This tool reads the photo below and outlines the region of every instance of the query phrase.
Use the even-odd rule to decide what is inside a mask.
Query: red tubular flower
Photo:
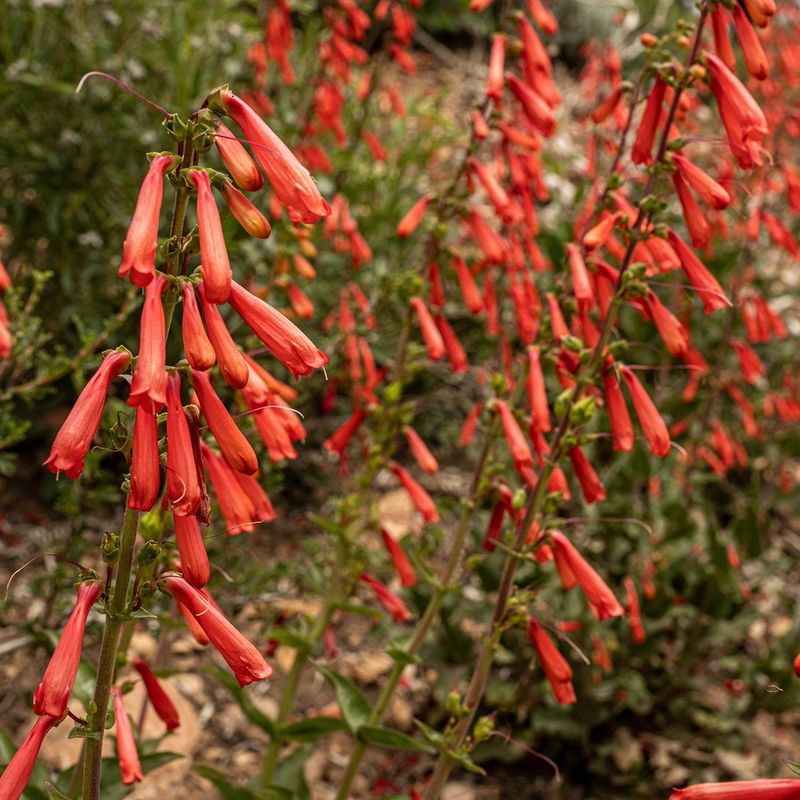
[[[130,353],[113,351],[106,355],[102,363],[82,391],[55,439],[48,458],[44,463],[50,471],[57,474],[63,471],[70,478],[78,478],[83,470],[85,459],[92,441],[101,421],[103,408],[111,380],[127,368],[130,362]]]
[[[0,292],[4,292],[8,290],[12,284],[11,279],[3,262],[0,259]]]
[[[569,330],[566,324],[557,299],[552,293],[547,293],[546,298],[550,315],[550,323],[551,331],[556,342],[560,343],[563,338],[569,335]]]
[[[638,644],[644,643],[646,637],[643,625],[641,619],[640,606],[634,582],[630,577],[626,577],[623,582],[626,591],[627,599],[627,607],[633,640]]]
[[[469,365],[465,351],[452,328],[447,321],[442,315],[437,314],[434,318],[438,329],[447,351],[447,356],[453,371],[457,373],[467,371]]]
[[[172,732],[179,727],[180,723],[178,711],[162,686],[147,664],[140,657],[133,660],[133,666],[141,676],[147,692],[148,697],[160,719],[165,723],[168,732]]]
[[[168,377],[167,392],[167,471],[166,494],[171,503],[175,513],[186,516],[194,514],[198,510],[201,499],[201,493],[190,431],[180,398],[181,380],[176,372]]]
[[[679,199],[685,223],[694,247],[703,248],[707,246],[711,237],[711,228],[708,221],[691,192],[681,173],[677,171],[671,176]]]
[[[166,275],[159,274],[149,282],[145,290],[145,299],[141,319],[140,346],[138,360],[131,384],[131,390],[128,400],[130,406],[142,406],[155,413],[162,409],[166,401],[165,321],[161,298],[167,279]]]
[[[311,319],[314,314],[314,305],[310,299],[299,287],[295,282],[290,282],[286,288],[287,294],[291,305],[295,313],[300,317],[304,319]]]
[[[482,409],[482,403],[475,403],[470,409],[462,427],[459,439],[459,444],[465,447],[469,445],[474,437],[474,435]]]
[[[342,457],[348,445],[366,417],[366,412],[359,408],[323,442],[323,446]]]
[[[581,487],[586,502],[590,504],[598,500],[605,500],[606,496],[603,485],[580,447],[575,447],[571,449],[569,454],[573,469]]]
[[[484,306],[481,294],[469,269],[463,259],[457,256],[453,259],[453,263],[466,307],[473,314],[478,314],[482,311]]]
[[[312,223],[330,214],[330,208],[320,193],[309,171],[301,164],[284,143],[249,105],[227,89],[220,91],[220,100],[225,110],[235,121],[251,144],[256,159],[266,174],[277,196],[286,209],[292,222]]]
[[[170,155],[158,156],[152,161],[139,193],[135,210],[123,247],[123,256],[119,271],[120,278],[130,274],[133,283],[144,288],[155,275],[155,254],[157,246],[159,215],[163,194],[163,177],[177,162],[175,157]]]
[[[389,466],[401,482],[416,509],[421,513],[425,521],[430,523],[439,521],[440,517],[434,501],[422,486],[405,470],[393,461]]]
[[[130,490],[128,501],[128,508],[144,511],[151,510],[158,496],[160,487],[160,458],[158,445],[157,416],[143,406],[138,406],[136,413],[136,419],[134,428],[130,474]]]
[[[427,349],[430,360],[439,360],[445,355],[446,351],[445,345],[441,335],[430,313],[421,297],[415,296],[410,299],[410,304],[415,310],[417,315],[421,333]]]
[[[509,207],[511,204],[511,200],[507,193],[499,183],[494,175],[492,175],[486,167],[473,158],[468,161],[471,168],[474,172],[483,187],[497,214],[503,218],[507,218]]]
[[[19,800],[30,778],[44,738],[51,728],[59,722],[59,718],[43,716],[38,718],[33,727],[8,764],[0,777],[0,799],[5,800]]]
[[[256,647],[247,640],[225,617],[210,599],[183,579],[176,576],[169,576],[163,579],[166,590],[187,609],[195,619],[233,672],[240,687],[268,678],[272,673],[272,669],[263,658]]]
[[[490,98],[497,104],[501,99],[503,91],[504,81],[505,50],[506,38],[502,33],[494,33],[492,40],[492,45],[489,62],[489,73],[486,91],[486,96]]]
[[[402,585],[410,587],[415,585],[417,579],[413,568],[405,552],[395,538],[383,528],[381,528],[381,535],[385,546],[392,560],[395,570]]]
[[[222,185],[221,192],[228,208],[244,230],[252,237],[267,239],[271,233],[271,227],[269,221],[231,182],[227,181]]]
[[[114,703],[116,738],[118,760],[123,784],[128,785],[143,780],[143,775],[136,742],[130,721],[124,706],[122,693],[116,686],[112,691]]]
[[[754,780],[699,784],[682,789],[675,789],[670,796],[669,800],[798,800],[800,796],[800,780],[794,779],[760,779]]]
[[[263,185],[263,178],[258,168],[243,145],[224,124],[218,122],[214,138],[214,142],[227,169],[236,184],[246,191],[254,192],[259,190]]]
[[[406,238],[411,235],[420,223],[431,200],[431,196],[422,196],[405,215],[397,226],[397,235],[401,238]]]
[[[533,458],[528,444],[512,411],[504,401],[496,400],[495,407],[500,415],[506,440],[517,470],[519,471],[533,469]]]
[[[670,439],[668,430],[663,420],[651,399],[633,371],[626,367],[622,367],[622,374],[631,395],[631,399],[645,438],[652,453],[657,456],[664,457],[670,452]]]
[[[612,434],[613,449],[619,451],[632,451],[634,442],[634,437],[632,424],[622,391],[616,378],[613,374],[607,374],[603,376],[605,403],[609,418]]]
[[[197,188],[197,214],[200,242],[201,270],[205,291],[205,298],[209,303],[218,304],[225,302],[229,299],[232,274],[222,229],[221,221],[208,174],[196,168],[186,172],[188,180]]]
[[[559,29],[558,23],[555,17],[550,10],[545,7],[541,0],[528,0],[528,11],[542,32],[546,35],[551,36],[556,34]]]
[[[367,574],[362,572],[359,578],[369,586],[378,600],[397,622],[405,622],[412,619],[412,615],[400,597],[393,593],[382,583],[375,578]]]
[[[426,472],[430,474],[436,473],[439,469],[438,462],[419,435],[409,426],[404,427],[404,433],[412,453],[418,465]]]
[[[730,14],[723,5],[717,5],[711,13],[714,43],[716,54],[729,69],[734,71],[736,67],[736,59],[728,34],[728,27],[731,20]]]
[[[197,588],[202,588],[207,584],[210,578],[210,564],[197,518],[195,515],[183,516],[174,512],[173,519],[177,547],[180,556],[181,572],[188,583]]]
[[[484,550],[488,552],[494,552],[501,533],[503,518],[506,510],[502,501],[495,504],[492,510],[485,535],[481,545]]]
[[[202,280],[197,286],[209,341],[213,347],[220,370],[225,381],[234,389],[241,389],[246,385],[249,374],[247,362],[231,336],[217,306],[207,301],[204,282]]]
[[[526,116],[534,127],[545,137],[552,136],[557,127],[557,120],[550,106],[526,84],[522,82],[514,75],[508,75],[507,79],[510,89],[520,103]]]
[[[182,324],[182,336],[185,354],[188,362],[193,369],[202,370],[209,370],[216,361],[215,351],[206,334],[196,301],[193,285],[185,281],[181,287],[183,301]]]
[[[729,342],[736,352],[742,374],[747,383],[754,384],[766,375],[766,369],[762,361],[752,349],[743,341],[737,338],[731,338]]]
[[[262,522],[270,522],[276,518],[275,511],[269,498],[255,477],[246,475],[239,473],[235,473],[235,477],[240,487],[249,500],[255,512],[255,518]]]
[[[698,294],[703,304],[704,310],[707,314],[731,305],[718,282],[687,245],[673,231],[669,230],[668,235],[669,242],[677,253],[684,271],[689,282]]]
[[[601,620],[624,615],[624,610],[609,587],[566,537],[560,531],[555,531],[551,533],[557,565],[561,560],[568,568],[569,572],[581,587],[596,617]]]
[[[252,447],[214,391],[208,373],[192,370],[192,384],[198,398],[201,410],[217,443],[228,462],[235,470],[244,474],[251,475],[258,471],[258,459]]]
[[[577,700],[572,682],[573,673],[571,668],[538,621],[531,617],[528,621],[528,636],[536,651],[543,670],[549,682],[554,695],[560,704],[572,704]]]
[[[539,430],[545,433],[552,429],[545,385],[541,365],[539,348],[531,346],[528,350],[529,360],[529,370],[526,384],[529,403],[531,407],[533,418]]]
[[[76,602],[41,681],[34,693],[33,708],[36,715],[53,717],[57,720],[64,716],[78,670],[87,616],[100,593],[99,583],[86,581],[80,584]]]
[[[328,360],[327,356],[312,343],[299,328],[267,303],[254,296],[234,281],[231,288],[230,303],[239,315],[274,356],[289,369],[295,379],[299,376],[309,374],[315,369],[323,366]]]
[[[588,253],[602,246],[606,242],[617,223],[622,216],[621,212],[616,212],[606,216],[583,236],[582,242]]]
[[[716,181],[701,169],[680,154],[674,153],[671,158],[682,176],[703,201],[707,205],[717,210],[721,210],[727,207],[731,202],[730,194]]]
[[[762,163],[759,150],[762,139],[770,132],[763,112],[751,95],[735,75],[717,56],[706,52],[705,57],[711,76],[711,88],[716,98],[724,126],[728,135],[729,145],[740,166],[744,169],[749,169]]]
[[[632,150],[632,159],[635,164],[652,164],[652,149],[661,114],[666,85],[660,78],[656,78],[654,85],[648,98],[645,110],[642,116]]]
[[[641,300],[647,310],[668,350],[672,355],[678,357],[686,354],[690,344],[688,332],[685,327],[669,309],[665,306],[654,292],[649,289],[647,295]]]
[[[225,458],[212,450],[203,442],[201,446],[202,457],[221,511],[226,523],[226,534],[233,535],[253,531],[260,522],[265,521],[258,517],[254,504],[237,479],[238,473],[230,466]]]
[[[619,87],[612,91],[610,95],[593,110],[590,115],[593,122],[599,124],[605,121],[616,109],[622,96],[622,89]]]
[[[735,3],[732,10],[736,34],[743,54],[746,67],[751,76],[759,80],[764,80],[768,74],[768,63],[766,55],[755,31],[742,7]]]

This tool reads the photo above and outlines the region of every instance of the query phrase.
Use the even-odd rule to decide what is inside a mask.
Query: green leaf
[[[361,691],[351,682],[339,674],[323,666],[317,666],[318,670],[333,687],[344,718],[351,732],[355,733],[369,718],[371,713],[371,705]]]
[[[418,720],[414,718],[414,723],[415,725],[425,737],[431,745],[432,745],[437,749],[441,749],[443,742],[443,737],[441,733]]]
[[[250,790],[243,787],[238,787],[229,782],[227,778],[220,772],[210,767],[203,765],[194,765],[193,769],[197,774],[211,782],[224,800],[257,800],[257,795]]]
[[[53,785],[52,783],[46,782],[45,786],[49,800],[71,800],[68,796],[64,794]]]
[[[272,628],[267,633],[267,637],[287,646],[300,651],[308,651],[310,648],[309,642],[303,637],[290,631],[280,628]]]
[[[282,738],[300,741],[312,741],[335,732],[348,729],[346,721],[339,717],[317,716],[280,728],[280,734]]]
[[[800,763],[794,762],[787,759],[783,761],[789,769],[796,774],[800,775]]]
[[[273,739],[276,734],[276,725],[272,720],[256,707],[252,700],[229,672],[217,667],[211,667],[210,671],[229,691],[238,704],[248,720],[262,729]]]
[[[357,737],[367,743],[390,749],[422,751],[434,754],[435,750],[430,744],[415,739],[401,732],[388,728],[380,726],[363,725],[358,728]]]
[[[486,775],[486,771],[475,763],[467,753],[461,753],[451,750],[447,750],[448,755],[468,771],[480,775]]]
[[[69,732],[67,739],[84,738],[89,738],[99,740],[101,734],[97,731],[90,731],[85,725],[75,725]]]
[[[390,657],[398,663],[405,666],[419,663],[419,659],[417,656],[410,654],[400,647],[393,646],[388,648],[386,652]]]
[[[314,750],[314,743],[307,743],[299,747],[287,757],[283,759],[276,770],[273,784],[267,789],[268,793],[277,791],[281,793],[272,795],[278,800],[285,800],[289,798],[296,800],[310,800],[310,793],[304,777],[304,768],[306,760]]]

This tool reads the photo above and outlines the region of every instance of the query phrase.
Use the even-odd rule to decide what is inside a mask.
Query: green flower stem
[[[127,604],[133,563],[134,549],[138,529],[139,511],[128,508],[125,513],[121,538],[119,560],[116,566],[116,577],[112,593],[107,605],[108,612],[102,639],[92,708],[89,712],[83,762],[83,800],[100,800],[100,768],[102,744],[111,688],[117,661],[118,649],[123,622],[121,618]]]
[[[495,420],[487,434],[474,474],[470,492],[450,549],[448,560],[439,577],[439,581],[422,617],[417,624],[414,634],[405,649],[405,653],[410,656],[415,656],[425,641],[436,619],[445,597],[451,589],[451,584],[460,565],[471,521],[475,512],[475,504],[483,475],[492,447],[498,436],[498,428]],[[381,723],[404,671],[405,664],[397,661],[385,682],[380,695],[366,724],[377,725]],[[336,800],[346,800],[367,747],[365,742],[356,739],[346,769],[337,791]]]

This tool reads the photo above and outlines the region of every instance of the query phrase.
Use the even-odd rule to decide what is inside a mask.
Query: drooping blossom
[[[800,779],[758,779],[753,780],[698,784],[682,789],[674,789],[668,800],[798,800],[800,796]]]
[[[551,108],[544,99],[526,84],[513,75],[507,75],[507,81],[510,89],[521,105],[526,116],[533,126],[545,137],[552,136],[557,127],[557,120]]]
[[[19,800],[32,774],[44,738],[51,728],[59,722],[59,718],[48,716],[40,716],[29,733],[12,758],[0,777],[0,799],[5,800]]]
[[[536,425],[541,432],[546,433],[552,429],[545,385],[541,364],[539,347],[528,347],[529,369],[526,384],[528,399]]]
[[[162,580],[168,592],[190,612],[233,672],[240,687],[268,678],[272,673],[272,669],[263,658],[256,647],[251,643],[229,622],[218,608],[202,593],[179,576],[168,576]]]
[[[397,235],[401,238],[406,238],[411,235],[420,223],[431,200],[431,197],[426,195],[419,199],[404,216],[397,227]]]
[[[225,406],[214,391],[207,373],[193,370],[191,380],[199,402],[200,408],[219,447],[229,464],[238,472],[249,475],[254,474],[258,469],[258,459],[252,447],[231,416]]]
[[[605,404],[609,417],[612,435],[612,445],[614,450],[628,452],[633,449],[634,439],[633,427],[621,388],[615,375],[610,373],[603,376]]]
[[[646,106],[639,125],[632,149],[632,159],[635,164],[652,164],[652,150],[661,114],[666,85],[662,79],[657,77],[647,101]],[[628,221],[632,223],[633,219]]]
[[[426,522],[431,523],[439,521],[440,517],[438,511],[434,502],[425,489],[404,469],[393,461],[389,466],[401,482],[416,509],[420,512]]]
[[[430,313],[421,297],[415,296],[410,299],[410,304],[416,313],[421,333],[427,349],[429,358],[434,361],[439,360],[446,354],[446,348],[441,335]]]
[[[505,60],[506,38],[502,33],[495,33],[492,38],[492,45],[490,53],[489,66],[489,71],[486,90],[486,96],[492,99],[497,104],[501,100],[504,84],[504,70]]]
[[[299,328],[267,303],[249,292],[234,281],[231,288],[230,303],[238,314],[275,357],[290,371],[295,378],[309,374],[315,369],[322,367],[328,360],[327,356],[312,343]]]
[[[606,583],[562,533],[558,531],[552,531],[551,536],[553,541],[555,558],[557,566],[562,563],[558,570],[564,580],[562,568],[566,568],[574,581],[579,584],[589,603],[595,616],[600,620],[623,615],[624,610]]]
[[[193,169],[186,172],[189,182],[197,188],[197,214],[200,244],[201,270],[205,292],[205,298],[208,303],[219,304],[228,300],[232,275],[220,217],[207,172],[199,169]]]
[[[533,471],[533,457],[529,446],[513,413],[505,401],[495,400],[495,406],[500,416],[506,441],[517,471],[524,477],[529,484],[534,484]]]
[[[117,754],[123,784],[128,785],[144,780],[136,741],[130,721],[124,706],[123,695],[119,688],[114,687],[111,691],[114,705]]]
[[[181,286],[183,303],[182,308],[182,335],[184,350],[187,360],[192,368],[198,370],[209,370],[216,361],[215,351],[205,331],[196,301],[193,285],[185,281]]]
[[[155,275],[155,257],[158,235],[159,217],[163,193],[163,176],[178,162],[173,155],[160,155],[153,159],[139,192],[136,207],[124,243],[122,261],[119,270],[120,278],[130,274],[133,284],[145,287]]]
[[[531,617],[528,621],[528,636],[536,651],[543,670],[557,701],[562,704],[572,704],[577,700],[572,682],[573,672],[567,661],[561,654],[539,622]]]
[[[466,353],[461,343],[450,325],[444,317],[440,314],[435,314],[434,319],[445,346],[452,370],[456,373],[468,371],[469,365]]]
[[[292,222],[313,223],[330,213],[330,208],[320,193],[315,182],[309,172],[298,160],[286,145],[248,104],[227,89],[220,90],[220,100],[225,110],[236,122],[253,148],[253,153],[269,180],[275,194],[286,208]]]
[[[246,191],[253,192],[258,191],[263,185],[263,176],[244,146],[222,122],[218,122],[214,137],[214,142],[226,168],[237,185]]]
[[[167,470],[166,495],[176,513],[187,516],[197,512],[201,499],[201,492],[189,426],[181,401],[181,378],[176,372],[168,377],[167,394]]]
[[[182,575],[195,588],[202,588],[207,584],[210,578],[210,564],[197,518],[194,514],[186,516],[174,512],[173,519],[177,548],[180,558]]]
[[[137,364],[132,379],[128,405],[133,407],[142,406],[153,412],[160,412],[166,401],[166,386],[165,321],[161,297],[167,281],[166,275],[158,274],[148,284],[145,289],[145,299],[142,312],[140,331],[140,345]]]
[[[669,454],[671,448],[669,433],[665,424],[655,405],[633,371],[627,367],[622,367],[622,374],[629,391],[633,405],[645,438],[652,453],[657,456],[664,457]]]
[[[407,555],[396,539],[386,529],[381,528],[381,537],[394,565],[395,570],[402,585],[409,587],[414,586],[417,580],[415,572]]]
[[[716,279],[683,240],[670,230],[668,234],[669,242],[677,253],[684,271],[689,282],[695,290],[702,301],[705,313],[712,313],[716,310],[731,306],[730,302]]]
[[[731,204],[731,197],[726,189],[705,172],[682,155],[676,153],[672,155],[672,160],[679,172],[706,205],[717,210],[722,210]]]
[[[605,500],[606,496],[604,488],[595,471],[581,448],[576,446],[570,449],[569,455],[575,475],[579,482],[585,501],[590,504],[599,500]]]
[[[222,317],[217,305],[208,302],[206,295],[204,282],[200,281],[197,286],[208,338],[211,343],[215,353],[217,363],[224,379],[233,389],[242,389],[247,383],[249,372],[248,367],[243,355],[233,339]]]
[[[251,236],[264,239],[268,238],[271,233],[271,225],[264,215],[260,212],[250,200],[229,181],[224,181],[220,191],[230,212],[245,231]]]
[[[137,410],[133,438],[130,473],[130,490],[127,504],[129,508],[144,511],[151,510],[158,496],[161,482],[161,468],[158,442],[157,419],[155,413],[149,411],[143,406],[139,406]]]
[[[403,431],[412,453],[418,465],[426,472],[430,474],[436,473],[439,469],[437,460],[420,437],[412,427],[406,426]]]
[[[178,712],[174,704],[148,665],[141,658],[137,658],[132,661],[133,666],[140,675],[144,684],[149,700],[160,719],[165,723],[168,732],[172,732],[179,727],[180,721]]]
[[[410,620],[412,616],[402,599],[394,593],[385,585],[375,578],[366,573],[362,572],[359,578],[368,585],[378,600],[397,622],[405,622]]]
[[[78,588],[77,600],[51,658],[42,680],[34,692],[33,701],[33,708],[36,714],[41,716],[45,715],[59,719],[65,714],[79,666],[87,617],[100,592],[100,585],[95,581],[84,581]]]
[[[324,441],[323,446],[329,450],[339,455],[340,459],[344,456],[347,446],[360,427],[366,417],[366,413],[364,409],[358,408]]]
[[[626,591],[627,603],[627,609],[633,641],[641,645],[645,640],[645,633],[641,618],[640,606],[634,582],[631,577],[626,577],[623,582]]]
[[[130,353],[126,352],[112,351],[105,356],[103,361],[91,379],[85,386],[54,440],[48,459],[44,462],[50,471],[57,474],[63,471],[70,478],[78,478],[83,470],[85,459],[92,441],[100,425],[103,409],[111,380],[127,368],[130,362]]]
[[[734,4],[732,11],[736,34],[744,58],[746,69],[751,76],[758,80],[763,80],[767,78],[769,70],[769,65],[766,55],[759,39],[745,12],[739,4]]]

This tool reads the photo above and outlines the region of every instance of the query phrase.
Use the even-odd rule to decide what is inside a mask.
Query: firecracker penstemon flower
[[[295,152],[264,121],[272,105],[264,90],[270,61],[291,86],[292,10],[286,0],[269,5],[265,38],[250,50],[257,89],[239,94],[220,86],[187,121],[168,114],[165,125],[178,148],[151,156],[124,244],[119,272],[144,291],[138,351],[108,350],[56,437],[46,464],[53,473],[80,478],[101,423],[107,395],[130,380],[128,436],[112,431],[113,444],[129,466],[123,529],[103,540],[108,579],[87,578],[32,702],[39,719],[0,780],[0,800],[17,800],[24,788],[44,735],[66,715],[92,605],[106,616],[95,691],[85,724],[81,783],[84,800],[100,798],[100,755],[109,703],[113,696],[121,777],[126,785],[143,779],[137,742],[123,704],[121,675],[140,680],[168,732],[180,725],[175,705],[146,662],[126,652],[138,609],[160,589],[200,645],[212,644],[240,688],[270,678],[277,632],[261,650],[228,619],[207,590],[213,571],[204,540],[210,524],[230,535],[248,534],[277,515],[259,479],[272,463],[296,458],[307,428],[291,410],[297,392],[264,368],[263,349],[297,380],[330,365],[332,377],[318,405],[327,414],[342,412],[325,433],[326,456],[357,488],[332,504],[339,549],[322,607],[295,653],[280,710],[271,725],[261,782],[271,792],[301,669],[318,652],[336,658],[336,624],[358,598],[366,615],[403,627],[392,667],[373,707],[358,703],[364,731],[344,714],[354,742],[336,797],[348,798],[370,736],[380,727],[407,666],[416,662],[446,600],[483,567],[499,573],[466,685],[454,687],[442,732],[425,731],[438,752],[424,787],[424,800],[437,800],[453,768],[472,765],[472,749],[491,734],[492,716],[477,718],[502,637],[513,635],[560,705],[580,703],[580,664],[564,641],[584,623],[558,620],[541,587],[547,579],[588,608],[596,666],[613,669],[601,632],[624,616],[634,645],[645,644],[647,603],[657,595],[655,562],[634,578],[595,549],[570,509],[603,506],[612,490],[602,467],[621,452],[667,463],[678,472],[699,460],[719,476],[748,460],[743,445],[713,417],[695,447],[675,445],[690,423],[670,418],[661,370],[687,368],[686,403],[712,371],[691,336],[699,307],[713,320],[740,310],[747,340],[728,329],[723,342],[737,367],[715,386],[738,407],[747,436],[761,435],[759,414],[741,387],[763,386],[769,369],[753,346],[788,335],[780,318],[744,277],[726,284],[710,265],[715,243],[732,235],[724,211],[744,203],[731,170],[756,172],[770,162],[772,118],[754,97],[756,81],[768,86],[772,65],[763,48],[775,9],[769,0],[732,4],[701,0],[698,15],[676,35],[642,36],[646,67],[635,83],[623,82],[620,58],[613,48],[588,49],[579,88],[591,101],[580,119],[592,127],[577,213],[557,243],[540,235],[539,208],[550,201],[548,142],[568,121],[550,57],[558,22],[543,0],[528,0],[517,14],[505,3],[488,47],[484,100],[469,113],[468,140],[448,183],[427,182],[387,228],[414,261],[412,278],[390,289],[402,308],[398,336],[366,279],[373,251],[360,232],[342,174],[333,183],[341,190],[326,200],[308,170],[334,171],[316,136],[326,134],[347,147],[346,88],[365,108],[358,131],[376,164],[391,158],[366,116],[373,92],[398,120],[407,113],[396,86],[378,82],[362,43],[370,27],[390,18],[387,51],[400,70],[413,75],[414,3],[380,1],[370,13],[347,0],[326,9],[319,67]],[[424,368],[470,394],[459,446],[481,446],[454,530],[440,443],[408,389]],[[217,195],[247,235],[266,240],[278,216],[287,215],[297,253],[275,259],[287,313],[229,257]],[[415,532],[448,529],[442,563],[422,564],[413,545],[382,525],[375,503],[378,486],[396,478],[416,515]],[[300,288],[316,275],[308,226],[322,220],[321,233],[337,255],[346,253],[356,276],[322,299]],[[800,798],[794,779],[701,784],[673,791],[675,798]],[[768,210],[758,209],[746,224],[794,257],[800,249],[790,230]],[[697,121],[708,100],[724,133],[720,160],[708,164]],[[175,542],[138,542],[138,515],[153,510],[160,519],[170,514]],[[628,319],[656,335],[664,364],[634,364],[637,340]],[[326,301],[332,350],[325,354],[301,328]],[[775,415],[800,418],[790,381],[764,405]],[[180,302],[183,361],[167,364],[174,311]],[[794,210],[800,210],[800,174],[783,164],[781,176]],[[159,229],[165,183],[176,194],[170,230]],[[223,399],[234,392],[264,450]],[[494,354],[481,363],[475,332],[492,342]],[[238,337],[252,334],[264,347],[247,353]],[[738,78],[733,34],[749,79]],[[614,157],[606,176],[598,163],[607,149]],[[386,339],[398,340],[395,360],[387,358]],[[479,530],[472,557],[465,561],[472,530]],[[206,164],[209,154],[221,159],[225,173]],[[800,60],[785,70],[800,79]],[[472,0],[476,14],[492,0]],[[269,204],[256,194],[266,182]]]

